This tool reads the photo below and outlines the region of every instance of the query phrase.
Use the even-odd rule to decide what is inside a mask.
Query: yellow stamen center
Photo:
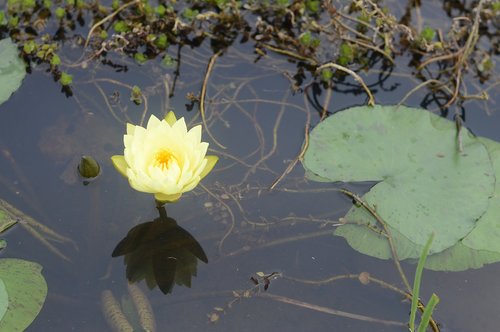
[[[154,162],[155,166],[159,167],[162,169],[167,169],[170,167],[171,163],[176,161],[176,159],[174,155],[169,151],[164,149],[160,149],[154,156]]]

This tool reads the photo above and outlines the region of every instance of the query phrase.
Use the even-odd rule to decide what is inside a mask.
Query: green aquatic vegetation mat
[[[25,65],[23,60],[19,58],[17,45],[12,42],[10,38],[0,40],[0,104],[8,100],[12,93],[16,91],[20,86],[23,79],[26,74]]]
[[[373,181],[378,182],[362,197],[386,222],[400,259],[417,259],[431,233],[435,235],[426,267],[443,270],[461,270],[500,260],[500,245],[493,240],[500,230],[500,204],[495,182],[500,170],[500,143],[476,137],[463,127],[457,135],[457,127],[455,123],[424,110],[400,106],[377,106],[373,107],[356,107],[334,114],[316,126],[311,132],[309,145],[303,160],[303,164],[310,178],[339,182]],[[384,259],[393,258],[387,238],[373,216],[362,207],[353,206],[345,216],[346,224],[337,228],[335,234],[344,237],[353,248],[362,253]]]
[[[0,314],[3,305],[8,301],[8,306],[6,311],[0,321],[0,331],[24,331],[33,321],[41,310],[47,294],[47,285],[45,279],[41,273],[42,267],[37,263],[19,259],[4,258],[0,260],[0,279],[4,285],[6,292],[2,294],[0,289]]]

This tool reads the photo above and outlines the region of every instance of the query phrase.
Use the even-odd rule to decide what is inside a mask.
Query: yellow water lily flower
[[[114,166],[121,174],[128,178],[131,187],[139,191],[154,194],[156,200],[162,202],[172,202],[178,200],[184,192],[192,190],[213,168],[218,160],[217,156],[207,156],[208,143],[201,141],[201,125],[197,125],[188,131],[184,118],[176,119],[174,112],[169,112],[164,120],[160,120],[152,114],[145,128],[127,123],[127,133],[124,137],[124,155],[116,155],[111,158]]]

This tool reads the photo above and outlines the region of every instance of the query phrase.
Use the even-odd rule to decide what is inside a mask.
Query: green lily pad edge
[[[38,315],[44,304],[47,294],[48,289],[45,279],[41,273],[42,267],[40,264],[26,260],[10,258],[2,258],[0,261],[0,331],[24,331],[34,320]]]
[[[496,178],[500,176],[500,143],[473,135],[463,126],[458,135],[456,123],[422,109],[400,106],[377,106],[373,107],[364,106],[350,108],[336,113],[320,123],[311,131],[309,145],[302,162],[308,179],[335,182],[377,181],[377,183],[361,198],[372,206],[387,224],[400,259],[417,260],[429,234],[434,233],[436,237],[426,264],[426,268],[435,270],[458,271],[481,267],[485,264],[500,261],[500,245],[495,234],[500,234],[500,188],[496,188]],[[334,235],[343,236],[354,250],[377,258],[390,259],[392,254],[386,237],[376,231],[377,222],[365,209],[353,206],[346,215],[347,224],[338,227]]]
[[[9,38],[0,40],[0,105],[9,99],[12,94],[17,90],[18,90],[26,74],[25,64],[23,60],[19,57],[17,45]]]

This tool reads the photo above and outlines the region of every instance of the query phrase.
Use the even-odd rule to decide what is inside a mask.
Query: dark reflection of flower
[[[167,216],[164,206],[158,208],[160,216],[154,220],[137,225],[130,230],[125,238],[120,241],[113,251],[112,256],[116,257],[124,255],[124,261],[127,267],[126,272],[127,279],[131,282],[137,282],[144,279],[151,290],[157,285],[164,294],[171,293],[174,284],[191,287],[191,278],[197,274],[197,258],[208,264],[208,259],[203,249],[193,236],[184,229],[177,225],[176,220]]]

